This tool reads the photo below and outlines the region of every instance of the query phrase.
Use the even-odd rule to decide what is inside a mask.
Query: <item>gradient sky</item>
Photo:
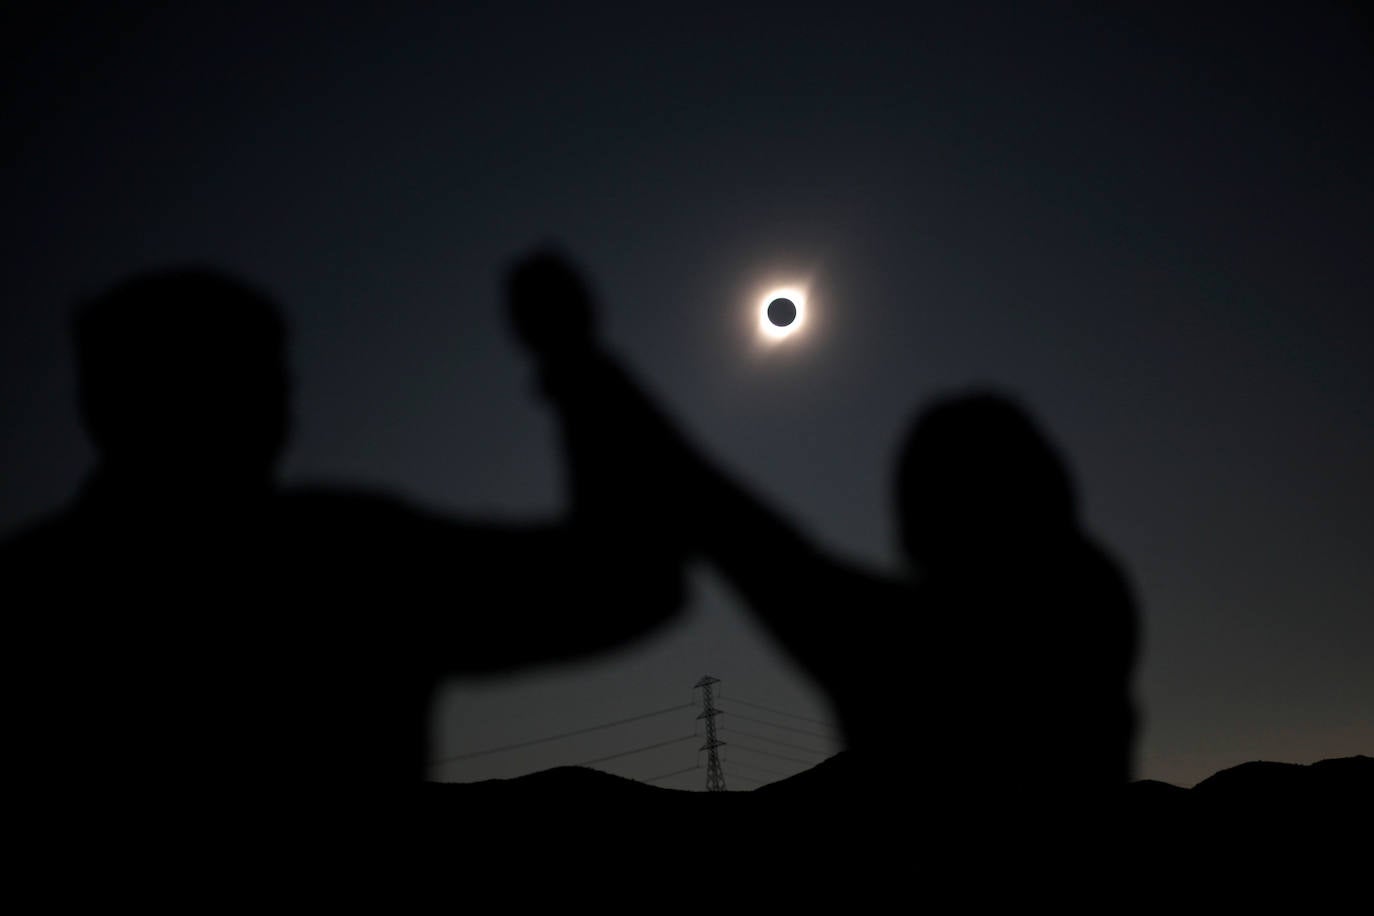
[[[1354,9],[1321,3],[1248,4],[1243,19],[1195,5],[968,4],[681,5],[498,4],[125,4],[53,4],[44,20],[6,23],[4,96],[0,532],[67,501],[92,463],[76,414],[67,322],[71,301],[140,268],[209,261],[260,282],[284,302],[292,326],[297,418],[286,478],[361,482],[460,515],[537,520],[562,508],[554,433],[499,311],[501,267],[537,240],[558,239],[595,275],[606,336],[709,451],[836,551],[893,569],[896,559],[889,495],[891,455],[917,404],[954,386],[991,382],[1024,396],[1072,460],[1090,528],[1129,569],[1147,627],[1138,775],[1190,785],[1222,767],[1257,758],[1301,762],[1374,750],[1374,58]],[[452,683],[436,708],[436,754],[457,754],[685,703],[701,674],[719,676],[723,693],[825,720],[825,701],[702,571],[684,621],[625,652],[511,678]],[[437,770],[445,780],[514,775],[691,733],[691,712]],[[810,283],[811,319],[797,346],[760,353],[751,312],[768,283]],[[642,777],[692,765],[695,743],[606,763],[606,769]],[[704,771],[663,784],[700,788]]]

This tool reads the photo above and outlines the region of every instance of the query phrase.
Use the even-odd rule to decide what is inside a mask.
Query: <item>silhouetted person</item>
[[[570,428],[605,424],[612,413],[626,449],[631,441],[665,480],[659,498],[664,523],[716,566],[762,622],[831,696],[849,741],[852,798],[876,802],[905,793],[904,829],[971,831],[1051,814],[1087,815],[1114,803],[1130,772],[1134,720],[1130,691],[1136,652],[1136,616],[1128,586],[1118,568],[1081,530],[1070,478],[1060,457],[1022,408],[996,393],[972,392],[939,402],[920,415],[900,455],[895,499],[898,532],[910,568],[899,577],[876,575],[831,557],[697,453],[628,377],[587,335],[547,335],[568,345],[544,360],[549,387]],[[579,284],[570,267],[547,253],[528,260],[519,270],[544,276],[545,299],[523,305],[525,323],[562,324]]]
[[[426,771],[429,697],[444,676],[504,671],[602,650],[643,633],[667,619],[681,605],[680,563],[638,528],[634,472],[620,473],[616,448],[582,447],[573,459],[573,514],[566,522],[524,526],[476,523],[427,512],[382,494],[320,489],[278,490],[273,475],[289,429],[284,327],[274,303],[253,288],[209,270],[182,270],[135,277],[79,308],[75,324],[82,412],[99,464],[71,506],[3,542],[0,564],[14,663],[23,777],[15,783],[45,799],[48,824],[154,825],[161,837],[251,819],[269,834],[285,819],[334,817],[353,828],[401,813]],[[600,474],[626,485],[614,491],[595,485]]]
[[[961,791],[945,812],[962,829],[987,829],[956,820],[970,810],[994,824],[1001,820],[1031,847],[1020,854],[1052,857],[1060,831],[1078,851],[1110,861],[1113,846],[1100,844],[1103,828],[1115,828],[1131,770],[1135,717],[1131,692],[1137,653],[1137,619],[1131,592],[1117,565],[1081,531],[1072,483],[1060,456],[1022,407],[996,392],[970,392],[939,401],[920,414],[899,455],[896,492],[897,520],[901,544],[914,572],[916,606],[937,616],[934,646],[943,651],[920,683],[933,702],[918,705],[944,740],[929,768],[932,777]]]

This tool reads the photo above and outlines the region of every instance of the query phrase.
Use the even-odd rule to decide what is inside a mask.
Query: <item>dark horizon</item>
[[[356,483],[459,516],[538,521],[563,510],[563,480],[552,427],[500,309],[500,278],[513,257],[544,239],[558,240],[594,279],[606,339],[708,452],[826,545],[882,569],[898,566],[890,486],[899,439],[919,406],[948,391],[989,383],[1023,398],[1062,449],[1077,480],[1087,528],[1127,570],[1144,620],[1144,656],[1136,686],[1144,717],[1134,776],[1189,786],[1227,766],[1263,759],[1300,763],[1373,752],[1374,386],[1368,353],[1374,329],[1374,55],[1354,5],[1309,4],[1248,10],[1144,5],[1098,14],[1071,9],[727,6],[686,11],[337,7],[329,16],[257,5],[174,7],[149,2],[119,9],[74,3],[5,29],[6,258],[3,282],[0,532],[6,535],[70,501],[93,462],[78,416],[69,322],[74,302],[142,269],[189,263],[214,265],[268,289],[286,309],[295,419],[283,479]],[[822,695],[709,574],[697,573],[687,619],[624,650],[510,677],[452,683],[435,709],[436,757],[542,737],[687,701],[702,674],[722,678],[722,693],[833,722]],[[623,747],[596,735],[440,771],[443,780],[508,776],[613,753]],[[808,287],[808,323],[796,346],[759,349],[753,324],[760,295],[792,284]],[[668,748],[616,770],[640,777],[676,768]],[[672,737],[651,721],[624,747]]]

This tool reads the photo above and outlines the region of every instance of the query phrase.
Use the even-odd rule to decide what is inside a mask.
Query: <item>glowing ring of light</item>
[[[794,288],[780,288],[772,291],[765,295],[760,302],[759,313],[760,332],[768,339],[779,340],[790,336],[800,329],[805,322],[805,295],[802,290]],[[787,326],[775,326],[768,318],[768,305],[777,298],[785,298],[791,300],[797,309],[795,319]]]

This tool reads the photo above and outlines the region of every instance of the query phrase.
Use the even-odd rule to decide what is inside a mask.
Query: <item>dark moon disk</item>
[[[796,306],[789,298],[776,298],[767,306],[767,315],[770,322],[774,325],[780,327],[786,327],[793,323],[797,314]]]

